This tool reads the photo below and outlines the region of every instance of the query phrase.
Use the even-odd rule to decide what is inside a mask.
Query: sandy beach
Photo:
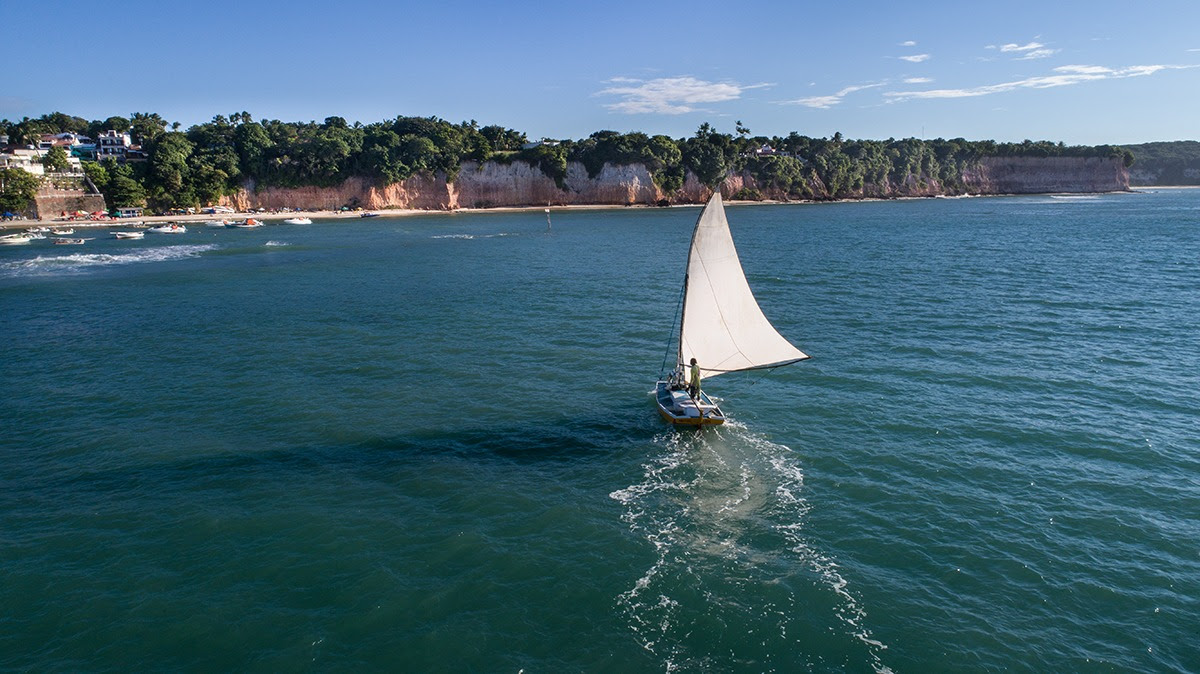
[[[323,220],[340,219],[360,219],[364,213],[372,213],[383,218],[439,214],[451,215],[458,214],[512,212],[544,212],[546,206],[527,206],[521,207],[465,208],[453,210],[383,209],[372,211],[344,211],[322,210],[266,212],[237,212],[233,213],[145,216],[130,218],[92,220],[85,217],[75,218],[62,217],[0,221],[0,229],[10,229],[21,230],[32,227],[106,228],[126,226],[138,222],[149,224],[153,223],[176,222],[183,224],[216,220],[240,221],[250,217],[265,222],[304,217]],[[640,204],[628,205],[598,204],[594,205],[557,205],[549,207],[551,211],[584,210],[623,210],[631,208],[658,208],[650,205]],[[683,207],[697,207],[701,204],[678,204]],[[749,203],[768,203],[764,202],[744,202]]]

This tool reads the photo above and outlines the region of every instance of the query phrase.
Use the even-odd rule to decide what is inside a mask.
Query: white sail
[[[680,338],[680,363],[688,364],[693,357],[697,359],[703,377],[707,378],[727,372],[780,366],[810,358],[778,333],[761,311],[748,285],[733,242],[719,190],[707,204],[696,225],[690,250]]]

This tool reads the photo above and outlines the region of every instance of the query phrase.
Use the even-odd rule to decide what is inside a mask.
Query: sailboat
[[[661,377],[656,385],[656,402],[661,415],[672,424],[696,426],[724,424],[725,415],[715,401],[704,392],[689,390],[690,372],[694,358],[702,379],[732,372],[776,368],[810,358],[776,331],[762,312],[749,287],[733,242],[721,197],[717,190],[702,211],[693,232],[684,283],[675,368]]]

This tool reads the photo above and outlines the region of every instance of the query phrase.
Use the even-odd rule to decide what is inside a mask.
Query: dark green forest
[[[71,131],[95,138],[107,130],[128,131],[144,153],[145,161],[84,162],[85,171],[112,208],[144,204],[158,210],[211,204],[240,190],[266,187],[333,186],[353,176],[387,185],[420,173],[456,180],[465,162],[524,162],[537,167],[563,188],[569,162],[580,162],[594,178],[606,164],[644,164],[665,195],[680,190],[689,172],[711,187],[733,172],[746,172],[758,185],[796,199],[868,196],[908,180],[935,181],[950,190],[962,188],[963,170],[983,157],[1122,157],[1128,166],[1134,156],[1119,146],[1071,146],[1045,141],[1014,143],[935,139],[850,140],[837,133],[826,139],[791,133],[786,136],[755,136],[738,121],[733,134],[721,133],[705,122],[691,137],[679,138],[635,132],[598,131],[585,138],[526,146],[526,133],[496,125],[481,125],[474,121],[453,123],[434,117],[401,117],[363,125],[332,116],[321,122],[255,121],[247,111],[217,117],[184,130],[153,112],[91,120],[56,112],[34,119],[0,120],[0,130],[15,144],[35,143],[41,134]],[[751,192],[733,196],[752,199],[762,196]],[[756,152],[767,145],[772,152]]]
[[[1200,185],[1200,141],[1173,141],[1171,142],[1156,142],[1124,146],[1135,159],[1134,167],[1130,172],[1130,181],[1132,185],[1146,186],[1153,185]]]

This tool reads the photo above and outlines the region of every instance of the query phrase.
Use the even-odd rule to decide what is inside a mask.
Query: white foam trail
[[[505,237],[518,235],[517,233],[501,232],[502,233],[476,235],[472,234],[450,234],[434,235],[430,238],[437,239],[455,239],[472,240],[478,238],[484,239]]]
[[[291,244],[284,242],[272,240],[269,240],[262,245],[269,247],[279,247],[288,246]]]
[[[57,255],[39,256],[31,259],[11,261],[0,265],[0,270],[12,276],[80,272],[91,268],[108,266],[160,262],[194,257],[218,247],[214,244],[140,248],[116,254],[102,253],[79,253],[67,255]]]
[[[891,672],[879,655],[887,647],[872,636],[865,626],[867,615],[835,561],[812,546],[805,536],[804,520],[812,508],[803,497],[804,475],[790,448],[772,442],[732,420],[717,432],[695,433],[668,432],[654,440],[666,452],[644,464],[643,481],[609,494],[626,507],[621,519],[654,546],[655,562],[617,601],[629,618],[631,629],[644,648],[664,658],[668,671],[705,661],[706,654],[688,653],[674,635],[682,616],[680,602],[667,594],[681,576],[692,575],[699,564],[719,569],[723,563],[755,568],[772,561],[766,557],[786,556],[806,567],[836,599],[834,617],[847,626],[847,634],[864,645],[869,664],[877,673]],[[745,532],[766,526],[787,542],[785,551],[766,550],[739,542],[751,538]],[[787,640],[788,621],[803,608],[766,606],[762,615],[777,619],[780,638]]]

